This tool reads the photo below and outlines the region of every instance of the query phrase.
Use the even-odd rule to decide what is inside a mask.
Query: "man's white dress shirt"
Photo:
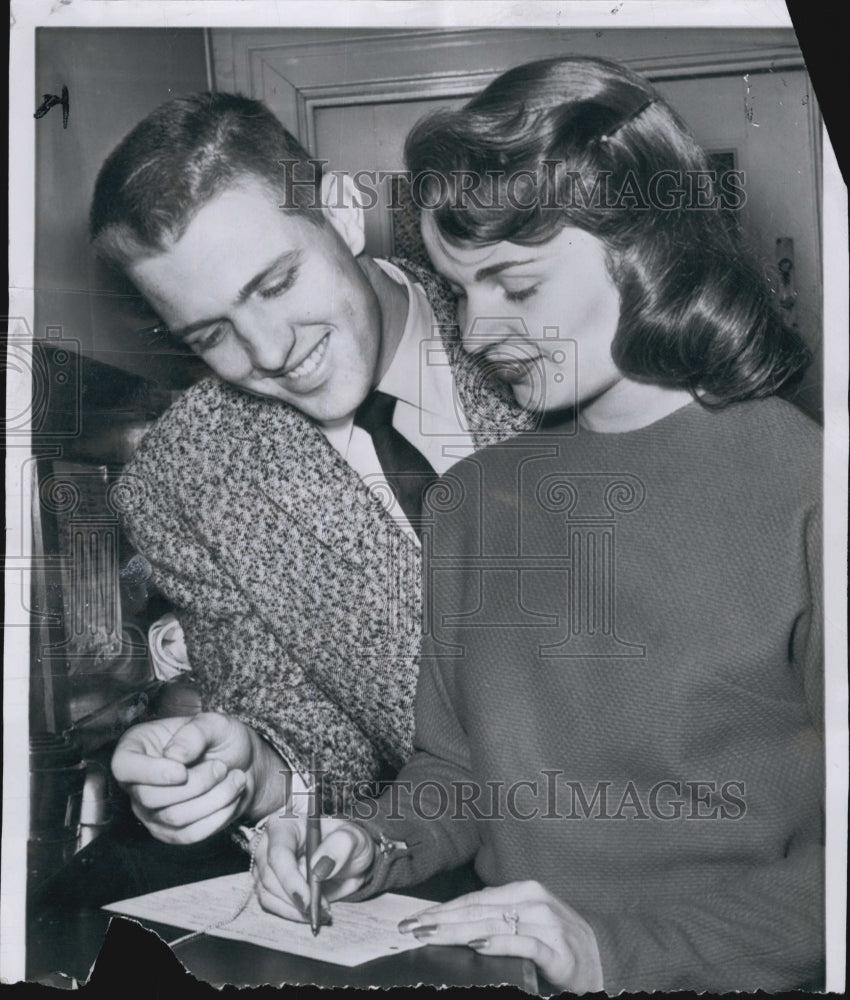
[[[424,455],[438,474],[443,474],[461,458],[474,452],[475,445],[455,392],[453,376],[432,309],[421,286],[410,281],[404,273],[387,261],[375,260],[386,274],[406,288],[409,305],[406,323],[394,357],[376,388],[397,399],[392,422],[393,426]],[[356,425],[352,416],[347,421],[322,429],[328,440],[347,462],[387,505],[399,527],[419,542],[398,502],[394,502],[369,433]]]

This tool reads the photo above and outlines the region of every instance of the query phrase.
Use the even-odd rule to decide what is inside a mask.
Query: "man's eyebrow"
[[[238,294],[237,299],[237,304],[244,303],[266,279],[269,275],[282,266],[292,267],[296,264],[300,256],[299,251],[286,251],[280,255],[259,273],[248,281]]]
[[[475,272],[475,281],[483,281],[498,274],[507,269],[513,267],[536,262],[539,259],[533,257],[525,260],[506,261],[501,263],[490,265],[482,268]]]

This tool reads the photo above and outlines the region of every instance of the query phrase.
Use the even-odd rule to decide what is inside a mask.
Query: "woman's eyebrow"
[[[475,276],[475,281],[482,281],[494,276],[509,268],[522,265],[536,262],[539,258],[532,257],[524,260],[507,261],[487,266],[476,271]]]
[[[285,251],[260,272],[248,281],[238,293],[236,304],[240,304],[246,301],[250,296],[266,279],[269,275],[282,266],[292,267],[296,264],[300,255],[298,251]]]

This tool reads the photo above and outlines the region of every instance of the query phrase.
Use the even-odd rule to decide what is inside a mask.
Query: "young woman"
[[[679,118],[647,82],[617,64],[568,57],[519,67],[503,75],[463,109],[420,122],[407,142],[408,160],[424,204],[422,233],[433,262],[461,299],[464,346],[481,357],[482,372],[509,381],[518,400],[544,415],[538,430],[464,460],[449,473],[433,500],[425,646],[417,696],[417,752],[376,807],[357,801],[346,818],[326,819],[321,855],[314,865],[328,900],[409,886],[472,857],[486,889],[428,910],[400,928],[433,944],[458,944],[485,954],[530,956],[553,988],[572,990],[768,990],[818,986],[823,964],[822,693],[819,512],[820,436],[815,424],[774,394],[806,365],[806,349],[773,318],[769,289],[715,202],[716,188],[741,192],[736,177],[709,184],[706,159]],[[257,851],[257,886],[263,906],[295,920],[308,891],[302,867],[303,822],[274,816]]]

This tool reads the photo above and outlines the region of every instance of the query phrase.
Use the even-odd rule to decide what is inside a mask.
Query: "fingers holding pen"
[[[288,919],[301,920],[308,919],[305,906],[309,898],[309,887],[303,864],[304,819],[294,816],[281,814],[271,817],[266,824],[265,835],[259,843],[255,857],[255,872],[258,894],[262,907]]]
[[[268,911],[289,920],[305,922],[309,917],[302,881],[289,879],[285,871],[279,875],[269,860],[268,851],[259,848],[255,858],[255,884],[258,898],[262,907]]]
[[[374,846],[370,837],[362,828],[345,820],[333,819],[323,819],[322,824],[323,839],[312,865],[311,873],[320,885],[323,897],[330,900],[344,898],[360,888],[370,870],[374,855]]]
[[[290,885],[286,888],[270,865],[261,866],[258,862],[255,872],[255,883],[257,895],[262,907],[268,911],[289,920],[306,923],[310,921],[309,904],[309,895],[303,893]],[[331,925],[332,918],[329,906],[322,901],[320,908],[320,925]]]
[[[266,833],[259,845],[255,857],[258,896],[263,907],[291,919],[306,919],[302,904],[309,904],[310,890],[304,858],[305,840],[305,822],[303,817],[275,815],[266,824]],[[321,822],[323,839],[310,866],[325,902],[343,898],[360,888],[371,866],[373,855],[372,840],[365,831],[349,821],[324,817]]]
[[[310,895],[303,850],[304,820],[290,815],[281,814],[273,816],[267,823],[265,834],[259,843],[255,855],[255,883],[258,898],[264,909],[287,919],[302,922],[309,922],[309,901]],[[320,908],[320,924],[331,924],[331,915],[328,906],[323,903]]]

